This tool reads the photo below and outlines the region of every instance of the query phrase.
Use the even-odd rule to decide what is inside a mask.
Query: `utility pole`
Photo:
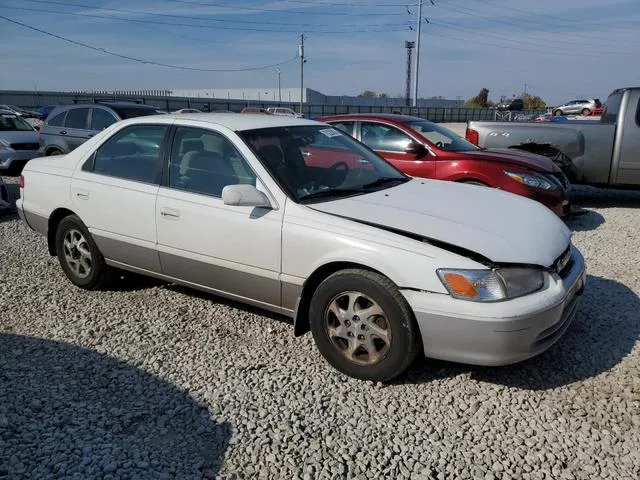
[[[300,39],[299,51],[300,59],[300,71],[301,75],[300,82],[300,111],[299,113],[303,114],[304,87],[304,63],[306,62],[304,54],[304,34],[301,34]]]
[[[422,21],[422,8],[423,0],[419,0],[418,9],[417,29],[416,44],[415,68],[414,89],[413,102],[413,106],[416,108],[418,100],[418,94],[419,72],[420,50],[421,25]]]
[[[406,106],[410,106],[411,92],[411,62],[412,50],[415,46],[415,42],[405,41],[405,47],[407,50],[407,60],[406,81],[405,102]]]
[[[278,101],[281,102],[281,73],[280,69],[277,70],[278,86]]]

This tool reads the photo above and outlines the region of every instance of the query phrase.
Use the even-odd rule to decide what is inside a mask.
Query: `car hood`
[[[541,155],[513,148],[507,148],[505,149],[491,149],[460,152],[461,158],[485,161],[497,162],[514,165],[530,169],[535,171],[548,173],[562,171],[554,163],[551,159]]]
[[[38,137],[36,131],[0,131],[0,139],[2,139],[9,143],[38,143]]]
[[[569,245],[571,233],[565,224],[544,205],[521,196],[485,187],[424,179],[413,179],[399,186],[353,197],[308,205],[313,209],[376,226],[408,233],[447,244],[479,254],[493,262],[527,264],[550,267]]]

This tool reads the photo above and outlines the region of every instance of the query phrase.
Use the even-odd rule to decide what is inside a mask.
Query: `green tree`
[[[357,96],[362,97],[366,97],[370,98],[375,97],[377,96],[376,92],[371,90],[366,90]]]
[[[478,95],[468,100],[464,103],[464,107],[469,108],[488,108],[494,104],[488,100],[489,90],[486,88],[482,88]]]
[[[524,105],[524,109],[533,110],[541,110],[546,108],[546,102],[538,96],[534,96],[524,92],[521,96]]]
[[[378,96],[380,98],[386,98],[389,96],[385,93],[379,93]]]

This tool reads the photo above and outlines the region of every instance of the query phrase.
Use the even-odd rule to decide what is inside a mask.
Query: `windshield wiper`
[[[318,198],[335,197],[340,197],[353,195],[367,193],[363,188],[350,188],[346,189],[331,189],[314,192],[303,196],[298,199],[301,201]]]
[[[389,183],[396,182],[405,183],[410,179],[407,177],[381,177],[376,180],[362,186],[363,189],[375,188],[376,187],[388,184]]]

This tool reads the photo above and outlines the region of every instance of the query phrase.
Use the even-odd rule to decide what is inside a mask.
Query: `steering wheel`
[[[329,175],[328,176],[331,182],[330,186],[334,187],[342,183],[346,177],[350,169],[347,163],[343,161],[338,161],[329,168],[328,171]]]

